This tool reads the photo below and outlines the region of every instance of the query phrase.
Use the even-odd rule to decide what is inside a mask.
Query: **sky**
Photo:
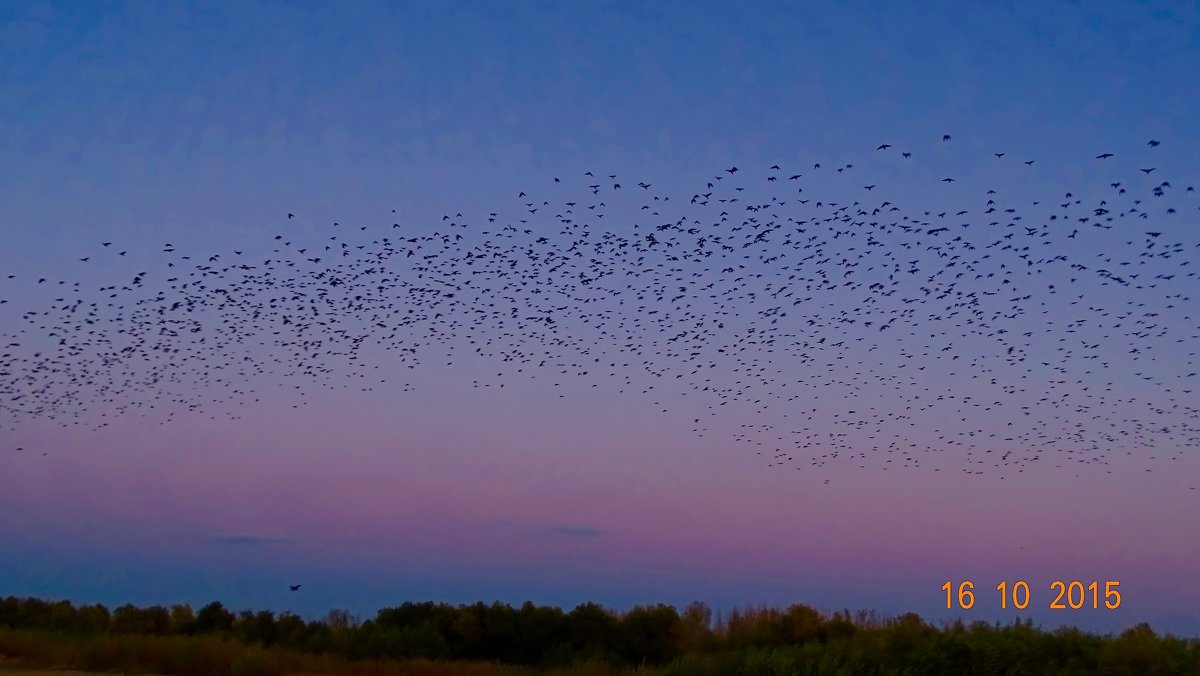
[[[683,2],[347,3],[17,2],[0,6],[0,269],[17,280],[0,291],[0,332],[23,327],[20,314],[52,299],[29,278],[72,279],[92,288],[161,266],[163,242],[191,252],[243,250],[265,255],[278,229],[316,241],[331,222],[432,231],[446,215],[515,211],[520,190],[586,196],[585,170],[650,182],[680,202],[725,168],[851,164],[909,203],[944,212],[967,198],[938,183],[945,174],[971,186],[1003,185],[1014,201],[1098,194],[1115,170],[1092,159],[1099,152],[1149,159],[1183,184],[1195,183],[1200,92],[1190,80],[1200,63],[1200,8],[1182,3],[729,3]],[[818,474],[773,471],[736,441],[735,415],[702,436],[693,433],[695,406],[668,387],[659,399],[582,379],[516,378],[501,388],[471,386],[497,365],[467,358],[443,367],[435,360],[401,372],[406,382],[362,391],[284,392],[238,406],[235,417],[182,412],[168,423],[138,415],[113,416],[102,430],[28,418],[0,423],[0,593],[118,604],[222,601],[233,608],[290,609],[312,617],[342,607],[364,616],[407,600],[610,605],[703,600],[718,609],[753,603],[1007,621],[1019,617],[1113,632],[1145,620],[1166,631],[1200,636],[1200,541],[1186,536],[1200,511],[1195,449],[1150,448],[1168,466],[1146,471],[1144,448],[1100,471],[1045,467],[1017,474],[972,475],[833,464]],[[1124,603],[1116,611],[1047,610],[1055,580],[1120,580]],[[1028,614],[1002,609],[989,590],[971,611],[946,611],[943,582],[973,580],[978,590],[1027,579],[1035,595]],[[1100,234],[1076,245],[1080,256],[1120,252],[1125,240]],[[930,390],[975,394],[977,385],[930,372]],[[874,149],[883,142],[913,151],[913,165],[888,164]],[[1154,369],[1165,375],[1189,356],[1179,342]],[[1196,242],[1195,215],[1161,227]],[[997,153],[1038,160],[1026,170],[992,160]],[[125,258],[94,255],[103,240],[129,251]],[[1163,310],[1164,321],[1195,332],[1194,320]]]

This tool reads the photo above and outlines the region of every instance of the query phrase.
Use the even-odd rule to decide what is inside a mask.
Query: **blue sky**
[[[1162,172],[1196,183],[1200,11],[1194,3],[795,3],[623,2],[403,3],[7,2],[0,14],[0,268],[16,275],[105,283],[160,264],[162,243],[200,252],[265,246],[291,211],[295,236],[320,236],[329,222],[376,224],[396,217],[415,229],[435,227],[444,214],[481,214],[516,205],[516,192],[592,171],[649,181],[682,200],[724,167],[858,163],[912,204],[958,208],[940,177],[979,187],[1004,183],[1016,197],[1036,199],[1105,184],[1092,158],[1101,151],[1142,160],[1150,137]],[[242,422],[187,419],[165,429],[128,421],[97,435],[32,423],[5,431],[0,443],[55,450],[47,462],[0,457],[0,561],[0,592],[119,602],[205,602],[216,595],[234,607],[300,604],[310,614],[345,605],[363,613],[410,598],[611,603],[705,599],[717,604],[796,601],[936,615],[945,578],[1033,570],[1039,580],[1075,574],[1146,581],[1127,612],[1078,620],[1108,630],[1146,619],[1196,634],[1194,570],[1200,551],[1173,536],[1198,505],[1167,477],[1088,477],[1071,485],[1056,474],[982,486],[926,477],[844,474],[846,491],[827,497],[749,466],[721,440],[692,438],[684,417],[657,416],[640,400],[603,392],[567,405],[532,384],[511,397],[469,391],[470,370],[419,374],[419,394],[322,395],[320,420],[292,412],[289,399],[269,403]],[[2,296],[0,331],[18,326],[20,312],[47,299],[28,288]],[[120,242],[129,257],[76,265],[102,240]],[[872,153],[884,142],[913,151],[912,164],[887,163]],[[843,521],[788,524],[778,513],[841,513]],[[276,593],[275,573],[306,582],[304,599]],[[984,158],[1038,159],[1025,174]],[[1021,555],[1011,546],[1024,532],[1038,542]],[[1103,254],[1106,239],[1079,245]]]

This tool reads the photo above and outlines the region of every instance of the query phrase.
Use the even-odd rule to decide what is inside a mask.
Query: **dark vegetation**
[[[558,674],[597,675],[625,673],[676,675],[821,674],[1200,674],[1200,641],[1158,635],[1144,623],[1116,635],[1099,636],[1068,628],[1047,632],[1022,621],[1006,626],[953,623],[938,628],[911,614],[886,619],[867,613],[821,613],[802,604],[780,609],[744,609],[715,620],[706,606],[695,602],[681,612],[667,605],[646,606],[618,613],[589,602],[570,611],[534,605],[408,603],[379,611],[374,619],[361,621],[337,609],[321,620],[307,621],[294,614],[229,610],[216,601],[194,612],[188,605],[116,608],[10,597],[0,600],[0,666],[78,669],[188,675],[317,674]]]

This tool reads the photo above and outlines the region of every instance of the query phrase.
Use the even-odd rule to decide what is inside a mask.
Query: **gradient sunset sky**
[[[158,265],[163,241],[196,252],[261,246],[295,213],[300,230],[331,222],[387,225],[395,208],[406,223],[434,225],[446,213],[483,214],[513,203],[517,191],[592,169],[685,189],[727,167],[867,159],[881,141],[902,143],[933,159],[897,182],[941,176],[946,162],[981,184],[998,176],[943,149],[942,134],[953,134],[956,149],[1039,158],[1017,190],[1061,192],[1056,186],[1086,183],[1097,152],[1143,153],[1147,138],[1162,140],[1155,161],[1196,183],[1200,110],[1200,11],[1188,3],[522,2],[275,3],[9,1],[0,15],[0,273],[102,284]],[[119,604],[223,603],[234,608],[291,609],[313,617],[337,606],[365,616],[407,600],[601,603],[620,609],[641,603],[788,604],[1009,621],[990,590],[1001,580],[1028,580],[1035,597],[1025,618],[1110,631],[1144,621],[1164,630],[1200,636],[1200,499],[1194,455],[1153,473],[1134,460],[1092,473],[1052,469],[1006,477],[880,471],[834,466],[817,477],[771,471],[726,434],[694,435],[687,406],[663,412],[645,397],[587,384],[562,388],[528,378],[501,389],[472,387],[474,362],[438,369],[436,362],[410,374],[412,388],[316,393],[304,408],[286,394],[241,407],[238,418],[182,415],[166,426],[128,415],[99,431],[39,421],[0,421],[0,594]],[[1054,579],[1120,580],[1124,603],[1117,611],[1046,611]],[[17,288],[0,291],[0,330],[11,331],[43,298]],[[967,579],[983,590],[972,612],[946,612],[942,583]],[[129,258],[77,265],[101,241],[123,242]]]

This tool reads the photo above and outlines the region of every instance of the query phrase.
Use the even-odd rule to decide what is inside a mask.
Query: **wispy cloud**
[[[602,536],[606,533],[600,529],[588,526],[576,525],[554,525],[546,528],[545,533],[554,536],[561,536],[581,538],[593,538]]]
[[[600,528],[582,524],[560,523],[556,524],[536,523],[519,523],[503,521],[490,524],[484,528],[489,534],[504,540],[525,540],[574,539],[580,540],[600,538],[609,535],[606,531]]]
[[[231,534],[217,536],[213,539],[219,544],[245,546],[256,546],[278,544],[291,542],[294,539],[287,537],[271,536],[267,536],[248,534]]]

